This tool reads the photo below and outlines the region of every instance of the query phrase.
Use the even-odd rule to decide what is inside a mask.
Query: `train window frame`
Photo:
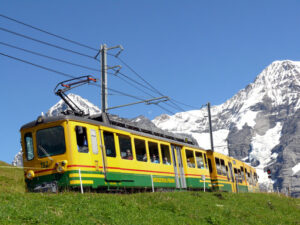
[[[136,157],[137,161],[144,162],[148,162],[148,157],[146,145],[146,141],[142,139],[138,138],[134,138],[134,144]],[[143,141],[143,145],[144,149],[142,149],[142,154],[139,154],[140,150],[141,150],[140,145],[137,145],[137,142],[140,142],[141,145],[141,141],[142,143]]]
[[[236,169],[238,170],[238,179],[239,177],[238,182],[241,183],[242,183],[241,170],[240,169]]]
[[[24,134],[24,144],[25,148],[26,160],[29,161],[33,160],[35,157],[34,153],[33,138],[32,132],[28,132]],[[31,157],[33,158],[29,158],[29,154]],[[30,139],[27,139],[27,135],[28,137]],[[27,150],[31,149],[30,150],[30,151]],[[27,141],[29,140],[30,142]]]
[[[238,182],[238,172],[237,168],[233,168],[234,170],[235,183],[236,182]]]
[[[196,168],[195,158],[194,151],[190,149],[185,149],[186,161],[188,168]],[[192,161],[190,160],[191,158],[193,159]],[[191,155],[191,153],[192,154],[192,158]]]
[[[105,152],[106,156],[109,157],[116,158],[116,147],[115,136],[113,132],[106,131],[102,131],[104,132],[102,133],[104,142]]]
[[[215,157],[216,169],[218,175],[222,175],[221,165],[220,160],[218,157]]]
[[[159,146],[157,142],[150,141],[149,140],[147,144],[148,146],[149,154],[151,163],[156,164],[160,164],[161,162],[159,152]],[[154,147],[156,146],[156,148],[152,148]],[[154,153],[155,151],[156,153],[156,154]],[[154,158],[155,155],[155,160]]]
[[[121,158],[127,160],[134,160],[132,144],[131,139],[132,138],[128,135],[120,134],[117,134],[118,138],[119,148]]]
[[[98,147],[97,132],[95,129],[90,129],[90,134],[91,142],[92,150],[93,154],[97,155],[99,152]]]
[[[170,153],[170,149],[169,145],[164,144],[160,144],[161,153],[162,159],[163,164],[166,165],[172,165],[171,155]],[[164,159],[167,158],[167,160]]]
[[[243,166],[240,167],[241,173],[242,182],[243,181],[245,181],[245,177],[244,168]]]
[[[52,156],[61,155],[65,153],[66,151],[66,144],[64,127],[62,126],[54,126],[52,127],[48,127],[37,130],[35,134],[36,141],[37,151],[38,158],[43,158]],[[47,144],[51,143],[52,144],[56,141],[62,141],[58,144],[61,144],[61,150],[59,151],[49,151],[49,146],[45,146],[45,139],[48,143]],[[47,131],[48,133],[48,137],[50,136],[49,133],[52,133],[52,137],[49,141],[49,138],[48,141],[44,136],[42,139],[40,135],[45,135],[42,133]],[[44,140],[41,142],[44,142],[43,144],[40,144],[40,140]],[[56,131],[56,133],[53,132]],[[57,149],[57,147],[54,148]],[[60,136],[61,138],[58,137]]]
[[[76,139],[77,149],[78,153],[89,153],[89,146],[88,139],[87,128],[83,126],[75,126],[75,131]]]
[[[205,169],[205,166],[203,157],[203,153],[201,152],[196,151],[195,153],[196,163],[198,169]],[[197,154],[200,154],[200,156],[197,156]],[[202,165],[201,167],[201,163],[202,161]],[[199,161],[198,159],[199,157]],[[199,166],[200,164],[200,168]]]
[[[220,159],[221,169],[222,175],[227,176],[226,170],[225,161],[224,159]]]

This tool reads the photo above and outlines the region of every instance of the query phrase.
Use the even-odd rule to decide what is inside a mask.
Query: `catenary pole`
[[[207,105],[208,113],[209,123],[210,139],[211,145],[211,149],[214,153],[213,135],[212,128],[211,116],[210,103],[211,102],[208,102]]]
[[[107,48],[106,44],[102,44],[104,45],[101,45],[101,100],[102,98],[101,104],[101,108],[103,113],[106,113],[107,105],[107,58],[106,60],[107,54]]]

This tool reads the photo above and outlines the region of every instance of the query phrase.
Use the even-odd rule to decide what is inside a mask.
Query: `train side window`
[[[114,138],[114,134],[110,132],[104,131],[103,133],[104,139],[104,143],[106,152],[106,156],[111,157],[116,157],[115,144]]]
[[[92,147],[92,151],[94,154],[98,154],[98,144],[97,139],[96,130],[92,129],[90,129],[91,141]]]
[[[192,150],[187,150],[186,148],[186,155],[187,163],[188,167],[193,168],[195,168],[195,163],[194,154]]]
[[[236,168],[234,168],[234,174],[236,183],[238,180],[238,172]]]
[[[228,181],[230,181],[229,173],[228,170],[228,166],[226,166],[226,172]]]
[[[77,144],[78,152],[83,153],[88,153],[89,149],[88,148],[88,144],[86,128],[85,127],[77,126],[75,128]]]
[[[163,164],[170,165],[171,165],[170,149],[168,145],[161,144],[160,146],[161,148],[162,158],[163,160]]]
[[[207,168],[209,167],[207,167],[208,163],[206,155],[206,153],[202,154],[204,155],[205,167]]]
[[[33,159],[34,157],[33,141],[32,137],[32,133],[26,133],[24,136],[25,143],[26,159],[29,161]]]
[[[226,170],[225,163],[223,159],[220,159],[221,165],[221,170],[223,175],[226,176],[227,175]]]
[[[245,181],[245,178],[244,169],[245,168],[241,167],[240,166],[241,172],[242,181]]]
[[[134,139],[135,149],[136,154],[136,158],[138,161],[142,161],[146,162],[148,161],[147,158],[146,148],[145,141],[140,139]]]
[[[124,135],[118,135],[120,151],[122,159],[133,160],[132,149],[131,143],[131,139],[130,136]]]
[[[242,170],[238,169],[238,174],[239,180],[238,178],[240,184],[241,183],[242,183],[241,171]]]
[[[202,154],[201,152],[195,152],[196,157],[197,167],[200,169],[204,169],[204,164]]]
[[[250,184],[250,173],[247,173],[247,183]]]
[[[153,142],[148,142],[149,152],[152,164],[153,163],[160,163],[159,153],[158,150],[158,144]]]
[[[221,171],[221,167],[219,158],[215,158],[216,164],[217,173],[220,175],[222,175]]]

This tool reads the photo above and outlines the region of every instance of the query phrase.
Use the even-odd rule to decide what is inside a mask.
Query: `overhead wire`
[[[42,44],[46,45],[62,50],[75,54],[86,57],[94,59],[94,57],[86,54],[85,53],[81,53],[77,51],[76,51],[66,48],[47,42],[34,38],[30,37],[26,35],[21,34],[10,30],[2,27],[0,27],[0,31],[1,30],[5,32],[10,33],[17,36],[23,37],[23,38],[31,40]]]
[[[0,52],[0,55],[16,60],[33,66],[46,70],[52,72],[65,76],[71,78],[75,78],[75,76],[62,72],[56,70],[43,66],[27,61],[13,56],[8,55],[4,53]]]
[[[31,28],[47,34],[55,37],[69,42],[80,46],[83,47],[93,50],[97,51],[99,50],[95,48],[70,39],[66,38],[56,34],[50,32],[39,28],[28,24],[23,22],[10,17],[6,16],[2,14],[0,14],[0,17],[7,19],[20,24]]]
[[[39,56],[53,60],[64,63],[75,66],[90,70],[100,72],[100,69],[93,68],[78,64],[68,61],[54,57],[50,56],[40,53],[26,49],[13,45],[3,42],[0,41],[0,44],[6,46],[23,51],[31,54]]]
[[[90,50],[99,51],[99,50],[95,48],[67,38],[61,36],[42,29],[23,22],[7,16],[0,14],[0,17],[4,18],[28,27],[44,33],[69,42],[77,45],[83,47],[90,49]],[[7,29],[5,28],[0,27],[0,30],[19,36],[24,38],[44,44],[53,47],[66,51],[83,56],[90,58],[94,58],[94,57],[86,54],[56,45],[27,36]],[[147,89],[157,93],[162,96],[164,95],[147,81],[121,58],[109,53],[107,54],[112,55],[114,56],[130,70],[150,87],[150,88],[136,81],[122,73],[123,76],[140,85]],[[66,63],[84,68],[89,69],[96,71],[100,71],[92,68],[88,68],[84,66],[63,60],[58,59],[54,59],[54,57],[45,56],[45,55],[37,53],[34,53],[31,51],[32,54],[36,54],[47,58]],[[174,98],[169,101],[174,105],[176,110],[186,111],[178,105],[174,102]],[[170,105],[171,104],[166,103],[164,104],[166,104],[170,107],[175,108]],[[26,49],[23,49],[19,48],[19,49],[24,51]],[[50,72],[52,69],[48,68]],[[172,112],[169,109],[168,112]],[[164,110],[166,110],[165,107]],[[29,49],[28,52],[30,51]]]
[[[11,59],[13,59],[17,61],[23,62],[23,63],[31,65],[39,68],[42,69],[58,74],[69,78],[76,78],[76,76],[66,73],[56,70],[52,69],[48,67],[42,66],[38,64],[27,61],[23,59],[22,59],[0,52],[0,55],[7,57]],[[139,100],[146,100],[142,98],[141,98],[131,95],[128,94],[111,88],[107,88],[107,90],[109,90],[124,96],[130,97]],[[98,84],[91,84],[98,87],[102,87]]]
[[[108,54],[115,57],[116,58],[123,64],[132,72],[143,81],[150,87],[153,92],[155,92],[161,96],[165,96],[163,94],[146,80],[135,70],[127,63],[120,57],[118,55],[117,57],[113,54]],[[186,111],[186,110],[179,106],[171,98],[170,103],[174,105],[172,106],[165,102],[163,103],[171,107],[181,111]]]
[[[159,93],[156,91],[152,89],[151,89],[143,84],[131,78],[123,73],[119,71],[118,70],[118,74],[119,74],[123,76],[129,80],[141,86],[150,91],[157,93],[162,96],[164,96],[160,93]],[[166,102],[163,103],[174,109],[176,109],[182,111],[187,111],[182,108],[176,105],[174,106],[176,107],[172,106]],[[148,95],[152,97],[154,97],[154,96],[150,94],[145,92],[139,88],[138,89],[135,85],[135,89],[136,88],[144,93],[146,93]],[[169,110],[168,111],[169,113],[172,112],[172,114],[176,114],[175,113]],[[120,76],[119,78],[121,79]],[[165,111],[165,108],[164,109]]]
[[[137,89],[146,94],[152,97],[152,98],[156,97],[152,95],[141,89],[133,84],[122,78],[118,76],[117,77],[125,82],[131,86],[132,86]],[[175,113],[170,110],[169,110],[162,106],[158,104],[155,105],[162,109],[168,112],[168,113],[175,114]],[[115,75],[114,73],[106,72],[109,74]]]

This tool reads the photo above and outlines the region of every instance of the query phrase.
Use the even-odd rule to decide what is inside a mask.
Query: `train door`
[[[98,140],[100,140],[100,144],[98,141],[96,130],[97,129],[90,129],[91,149],[92,148],[93,155],[93,159],[96,171],[100,171],[100,169],[102,165],[102,161],[101,146],[101,139]],[[99,151],[100,148],[100,153]]]
[[[177,146],[171,145],[173,161],[175,177],[176,184],[176,188],[186,188],[186,183],[184,171],[182,160],[181,149],[181,147]],[[177,155],[177,159],[176,157]]]
[[[232,192],[237,192],[237,185],[236,187],[237,183],[235,177],[234,179],[232,164],[231,162],[228,162],[230,176],[232,185]]]

